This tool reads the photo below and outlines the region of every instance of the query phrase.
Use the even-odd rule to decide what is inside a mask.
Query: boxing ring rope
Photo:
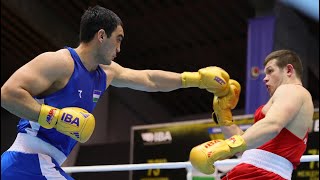
[[[63,167],[61,168],[67,173],[71,173],[90,172],[98,172],[119,171],[125,171],[138,170],[159,169],[179,169],[183,168],[187,169],[187,180],[192,179],[192,167],[191,163],[189,161],[185,162],[181,162],[159,163],[151,163],[135,164],[131,164],[109,165],[105,165],[85,166]],[[227,165],[235,165],[239,163],[240,159],[226,159],[228,160],[223,160],[215,162],[214,165],[218,167],[220,166]],[[319,161],[319,155],[305,155],[301,157],[300,161],[302,162],[306,162]]]

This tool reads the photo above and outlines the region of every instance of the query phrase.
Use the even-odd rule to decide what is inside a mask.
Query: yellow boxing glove
[[[81,108],[75,107],[69,107],[61,109],[57,109],[57,108],[42,104],[40,114],[39,113],[38,123],[43,127],[47,129],[56,128],[56,130],[82,143],[86,142],[92,134],[95,127],[95,119],[93,115],[85,110]]]
[[[189,157],[189,159],[193,167],[199,171],[205,174],[213,174],[215,170],[215,168],[213,164],[218,160],[222,160],[231,157],[236,154],[236,153],[245,151],[247,147],[245,142],[243,138],[239,135],[235,135],[230,138],[226,140],[214,140],[206,142],[195,147],[191,150]]]
[[[210,92],[214,93],[215,95],[219,97],[223,96],[227,94],[229,90],[229,85],[228,83],[229,79],[229,75],[226,71],[221,68],[215,66],[211,66],[211,67],[202,68],[197,72],[183,72],[182,75],[182,85],[184,88],[193,87],[197,87],[201,89],[206,89]]]
[[[213,103],[213,108],[214,112],[212,113],[212,117],[215,122],[221,126],[229,126],[233,124],[234,124],[232,116],[231,110],[235,108],[239,100],[240,92],[241,92],[241,88],[240,84],[236,81],[230,78],[229,83],[230,89],[227,95],[222,97],[214,96]]]

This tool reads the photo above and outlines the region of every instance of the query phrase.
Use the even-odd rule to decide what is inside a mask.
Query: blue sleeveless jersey
[[[99,65],[96,71],[90,72],[85,68],[75,50],[69,47],[65,47],[69,50],[74,62],[74,71],[69,81],[66,86],[62,89],[50,95],[43,97],[34,97],[38,102],[58,108],[71,107],[79,107],[84,109],[91,113],[96,105],[97,101],[106,89],[106,75]],[[18,126],[17,125],[18,132],[23,133],[27,133],[31,135],[36,136],[46,142],[54,146],[64,153],[67,157],[75,145],[76,145],[77,141],[68,136],[58,132],[55,128],[51,129],[46,129],[42,127],[36,122],[30,121],[26,119],[20,119]]]

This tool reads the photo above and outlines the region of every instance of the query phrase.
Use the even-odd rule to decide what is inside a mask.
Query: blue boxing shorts
[[[42,140],[24,133],[19,133],[15,141],[11,147],[1,155],[1,179],[4,180],[73,180],[73,178],[63,171],[59,164],[55,159],[43,152],[50,149],[41,148],[33,149],[30,145],[36,145],[33,143],[38,143]],[[35,147],[43,147],[43,144],[39,146],[39,143],[38,146],[32,146]],[[23,142],[28,142],[28,146],[26,143]],[[34,139],[31,141],[29,140]]]

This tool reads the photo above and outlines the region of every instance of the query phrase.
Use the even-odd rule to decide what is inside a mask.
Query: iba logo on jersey
[[[102,92],[98,90],[94,90],[93,95],[93,102],[98,102],[99,99],[102,93]]]

